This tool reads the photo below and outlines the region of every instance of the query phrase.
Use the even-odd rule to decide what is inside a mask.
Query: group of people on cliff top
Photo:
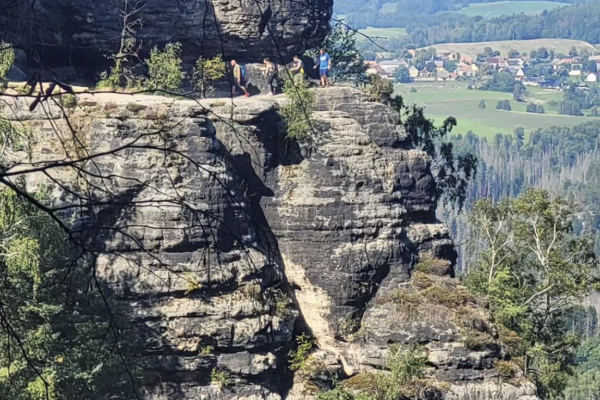
[[[239,90],[243,92],[245,97],[250,97],[247,87],[248,82],[245,69],[242,65],[237,63],[236,60],[232,60],[231,63],[233,79],[232,96]],[[324,49],[320,49],[320,54],[318,60],[315,64],[314,69],[319,69],[321,87],[326,87],[330,86],[329,77],[332,66],[332,61],[330,56]],[[276,89],[276,83],[278,76],[278,65],[268,58],[263,59],[264,66],[262,76],[265,79],[269,89],[269,95],[274,96]],[[292,67],[288,70],[294,77],[296,81],[306,79],[305,76],[304,62],[297,55],[293,57]]]

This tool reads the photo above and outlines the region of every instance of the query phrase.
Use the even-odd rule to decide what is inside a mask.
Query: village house
[[[398,69],[402,67],[404,68],[408,68],[408,63],[404,60],[389,60],[387,61],[383,61],[379,63],[379,66],[388,73],[391,74],[395,73]]]
[[[415,78],[419,77],[419,71],[415,66],[411,66],[409,69],[409,76],[414,79]]]
[[[585,80],[588,83],[596,83],[598,80],[598,78],[596,74],[595,73],[591,73],[589,74],[588,74]]]

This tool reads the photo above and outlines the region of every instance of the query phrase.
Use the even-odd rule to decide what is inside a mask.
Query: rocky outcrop
[[[123,21],[122,11],[126,2],[128,12],[140,10],[129,16],[129,22],[141,21],[134,29],[143,51],[147,52],[155,45],[162,46],[169,42],[182,42],[186,58],[194,60],[200,56],[211,57],[221,54],[228,58],[237,58],[245,62],[262,62],[263,57],[268,56],[288,62],[293,54],[319,45],[327,33],[333,5],[332,0],[310,0],[301,2],[288,0],[149,0],[144,1],[106,0],[70,0],[26,1],[0,0],[0,35],[29,48],[33,47],[41,50],[37,55],[54,66],[93,65],[105,60],[104,55],[113,54],[118,50]]]
[[[58,154],[86,149],[65,147],[56,135],[79,138],[80,146],[104,154],[85,166],[94,174],[90,182],[83,182],[68,168],[52,175],[64,186],[83,185],[95,194],[77,223],[103,233],[92,237],[98,256],[97,271],[141,329],[147,398],[154,400],[212,398],[259,399],[312,398],[315,384],[294,377],[288,360],[295,336],[305,331],[316,339],[318,365],[346,380],[383,367],[392,346],[418,344],[428,357],[428,375],[433,382],[444,384],[447,400],[535,400],[533,385],[516,374],[502,378],[496,365],[498,361],[511,362],[480,301],[467,294],[451,276],[456,255],[446,227],[435,218],[434,183],[427,154],[412,147],[393,112],[355,89],[335,88],[318,91],[312,146],[306,148],[286,139],[278,109],[286,98],[186,101],[147,96],[131,97],[111,94],[79,96],[79,106],[67,112],[72,132],[56,106],[28,113],[24,104],[13,104],[2,112],[31,126],[38,140],[32,153],[36,161],[56,159]],[[56,198],[68,200],[68,192],[53,183]],[[118,150],[135,139],[135,145]]]

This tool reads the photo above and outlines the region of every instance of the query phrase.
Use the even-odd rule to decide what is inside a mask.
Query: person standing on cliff
[[[290,71],[294,77],[294,82],[299,82],[304,81],[305,77],[304,62],[299,58],[298,54],[293,57],[293,63],[292,68],[288,71]]]
[[[231,60],[231,64],[233,72],[233,79],[232,96],[235,95],[236,89],[241,89],[244,93],[244,97],[251,97],[245,86],[246,84],[245,70],[241,65],[237,64],[236,60]]]
[[[278,75],[278,69],[277,65],[268,58],[265,58],[264,61],[265,66],[264,69],[263,74],[266,79],[267,83],[269,87],[269,95],[273,96],[275,92],[274,82]]]
[[[315,69],[319,68],[319,72],[321,79],[321,87],[326,87],[331,86],[329,82],[329,76],[331,69],[332,64],[331,59],[328,53],[326,53],[325,49],[321,48],[320,51],[319,61],[316,64],[314,68]]]

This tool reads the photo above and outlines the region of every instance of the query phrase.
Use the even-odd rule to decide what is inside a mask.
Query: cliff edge
[[[46,182],[61,202],[70,198],[62,187],[85,184],[94,194],[94,201],[82,205],[84,217],[78,223],[102,233],[93,238],[97,271],[140,329],[146,398],[152,400],[214,398],[247,399],[314,398],[326,386],[321,371],[360,391],[363,374],[384,369],[391,349],[397,346],[417,346],[427,357],[427,379],[442,388],[443,398],[457,400],[535,400],[535,387],[515,369],[509,375],[498,366],[511,360],[480,299],[474,298],[452,277],[456,254],[446,226],[435,218],[434,182],[427,154],[412,147],[394,112],[361,92],[347,87],[317,90],[316,135],[309,149],[287,139],[278,109],[286,97],[191,101],[157,97],[107,94],[78,96],[78,105],[65,112],[50,103],[29,114],[25,100],[11,100],[1,106],[0,112],[30,127],[36,139],[32,154],[35,161],[47,161],[80,149],[66,148],[60,139],[75,136],[86,150],[100,155],[84,166],[98,178],[84,184],[68,168],[53,174],[54,183],[41,176],[30,176],[29,185]],[[305,332],[317,342],[312,357],[319,361],[317,375],[303,376],[290,370],[290,351],[295,348],[295,338]],[[122,148],[133,139],[137,145]]]

